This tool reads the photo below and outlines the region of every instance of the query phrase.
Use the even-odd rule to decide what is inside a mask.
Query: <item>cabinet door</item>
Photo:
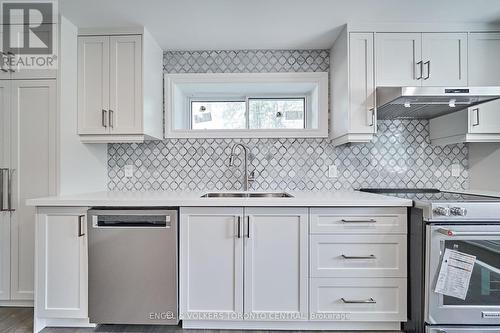
[[[87,257],[86,212],[87,208],[70,208],[49,208],[38,211],[36,224],[37,232],[36,242],[37,256],[37,269],[36,273],[37,285],[37,291],[35,307],[35,316],[42,318],[87,318],[87,276],[88,266]]]
[[[242,208],[225,207],[205,207],[201,208],[181,208],[180,227],[180,319],[187,320],[206,320],[207,316],[218,316],[211,318],[221,320],[236,320],[242,318],[243,310],[243,269]]]
[[[476,134],[496,134],[500,133],[500,100],[494,101],[478,105],[469,109],[469,132]]]
[[[89,37],[78,37],[78,134],[104,134],[108,132],[109,116],[109,37],[105,36],[93,36]]]
[[[420,86],[422,74],[421,69],[421,44],[422,33],[377,33],[375,45],[376,49],[376,86]]]
[[[470,33],[469,38],[469,85],[474,86],[483,86],[500,85],[500,33]]]
[[[10,213],[5,211],[0,211],[0,300],[10,300]],[[7,169],[10,167],[10,88],[10,81],[4,80],[0,80],[0,168]],[[6,179],[7,175],[4,169],[0,174],[1,179],[0,184],[2,188],[0,190],[2,203],[0,204],[4,209],[8,201],[5,196],[7,189]]]
[[[244,284],[245,288],[244,301],[245,319],[252,320],[307,320],[308,312],[308,215],[307,208],[245,208],[246,221],[245,230],[245,277]],[[276,318],[277,313],[283,316]]]
[[[500,85],[500,33],[471,33],[469,36],[469,84],[472,86],[479,86]],[[470,133],[478,133],[482,134],[489,133],[500,133],[500,101],[497,100],[474,107],[469,109],[469,129]]]
[[[422,50],[423,74],[422,85],[427,86],[467,86],[467,33],[422,33]]]
[[[12,221],[11,228],[11,299],[18,300],[33,300],[34,282],[34,234],[35,208],[26,205],[26,199],[55,195],[56,189],[56,171],[57,167],[56,158],[56,109],[56,80],[12,80],[11,103],[11,168],[10,172],[12,197],[11,202],[12,208],[11,217]]]
[[[130,36],[116,36],[110,37],[110,95],[109,124],[111,133],[116,134],[138,134],[142,133],[142,84],[142,67],[141,36],[136,35]]]
[[[350,33],[349,48],[349,71],[350,75],[349,79],[350,93],[350,128],[353,133],[376,133],[375,100],[374,69],[374,52],[373,33]]]

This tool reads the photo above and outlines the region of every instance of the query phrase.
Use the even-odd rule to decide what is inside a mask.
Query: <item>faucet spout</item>
[[[236,148],[240,147],[241,152],[242,150],[244,154],[244,163],[243,184],[243,189],[244,191],[248,191],[250,187],[250,181],[251,183],[254,179],[254,174],[253,170],[249,175],[248,168],[248,158],[249,148],[246,146],[240,143],[235,143],[232,147],[228,165],[233,166],[234,165],[234,161]]]

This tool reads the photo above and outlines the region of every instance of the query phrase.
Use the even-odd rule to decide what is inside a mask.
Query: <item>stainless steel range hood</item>
[[[476,105],[500,98],[500,87],[494,86],[489,87],[384,87],[376,87],[377,111],[377,119],[394,119],[407,118],[428,119],[455,112]]]

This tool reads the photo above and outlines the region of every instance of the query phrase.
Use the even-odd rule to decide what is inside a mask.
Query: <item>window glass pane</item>
[[[245,111],[246,105],[245,101],[191,101],[192,119],[192,129],[246,129]]]
[[[249,127],[252,129],[300,129],[305,128],[304,114],[305,114],[305,98],[278,98],[260,99],[253,98],[249,100]]]

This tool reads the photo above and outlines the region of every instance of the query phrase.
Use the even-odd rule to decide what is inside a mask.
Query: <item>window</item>
[[[226,101],[221,100],[191,101],[191,129],[305,129],[305,117],[306,101],[305,97],[293,98],[256,98],[252,97],[244,100]]]
[[[249,101],[249,129],[301,129],[305,128],[305,98],[250,98]]]
[[[165,74],[164,88],[165,124],[165,138],[271,138],[328,137],[328,72],[301,72],[299,73],[201,73]]]
[[[243,129],[247,128],[245,119],[246,107],[246,101],[191,101],[192,129]]]

